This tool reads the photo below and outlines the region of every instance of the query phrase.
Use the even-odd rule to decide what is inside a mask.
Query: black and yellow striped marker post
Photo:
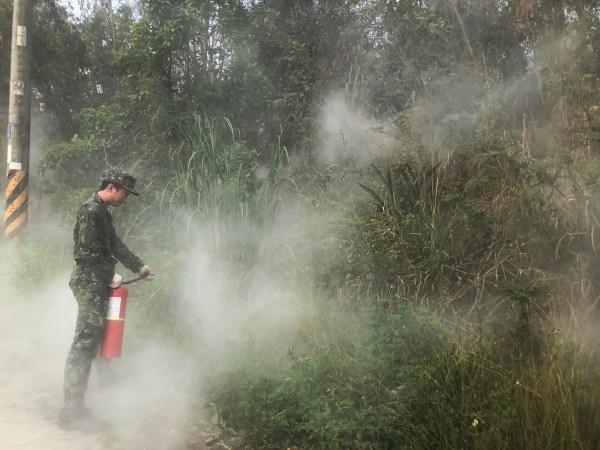
[[[15,0],[13,8],[9,103],[9,121],[7,127],[7,176],[6,199],[4,222],[4,233],[7,241],[19,241],[24,234],[28,219],[29,175],[30,131],[31,113],[31,60],[32,56],[31,45],[33,6],[33,0]]]
[[[27,172],[21,170],[9,169],[7,176],[6,201],[4,223],[4,230],[6,241],[18,241],[20,236],[22,236],[27,224],[28,216],[29,178]]]

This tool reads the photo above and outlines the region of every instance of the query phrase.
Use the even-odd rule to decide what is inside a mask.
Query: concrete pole
[[[31,112],[31,55],[33,0],[14,0],[12,31],[11,60],[8,125],[7,129],[7,177],[6,200],[4,227],[6,241],[17,241],[26,228],[28,213],[30,136]]]

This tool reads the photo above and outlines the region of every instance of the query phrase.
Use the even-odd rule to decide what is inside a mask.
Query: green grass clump
[[[318,340],[311,354],[297,355],[294,349],[288,349],[289,363],[286,369],[275,372],[255,373],[238,373],[225,380],[211,401],[223,406],[222,417],[234,427],[243,430],[248,444],[253,448],[285,448],[289,447],[330,449],[337,448],[388,448],[406,440],[405,436],[413,426],[408,404],[419,396],[418,385],[432,368],[432,349],[439,345],[437,330],[418,315],[404,311],[393,315],[372,314],[364,318],[364,323],[347,324],[354,327],[352,335],[344,339],[330,334],[331,330],[320,329],[315,335]]]
[[[352,332],[342,333],[332,324],[330,329],[321,322],[315,333],[312,349],[301,356],[290,348],[288,365],[275,371],[240,370],[226,377],[213,392],[211,401],[220,407],[223,420],[236,430],[242,431],[245,449],[276,449],[292,447],[318,449],[429,449],[433,448],[464,449],[515,448],[560,449],[593,448],[600,437],[600,419],[590,412],[600,409],[600,387],[590,357],[573,341],[561,341],[558,334],[543,334],[539,336],[541,352],[532,352],[511,329],[492,335],[479,331],[469,337],[451,338],[451,331],[425,312],[402,310],[393,314],[373,312],[354,320]]]
[[[516,148],[505,142],[494,142],[485,147],[463,150],[443,161],[436,162],[429,157],[410,157],[391,165],[384,171],[374,166],[375,178],[371,183],[359,183],[374,202],[370,220],[357,228],[355,235],[350,238],[359,250],[363,268],[371,275],[373,287],[383,293],[395,285],[403,298],[433,293],[455,299],[476,298],[493,283],[497,284],[529,271],[533,265],[546,269],[551,258],[547,251],[561,236],[563,229],[551,226],[553,202],[543,194],[554,183],[545,165],[522,157]]]

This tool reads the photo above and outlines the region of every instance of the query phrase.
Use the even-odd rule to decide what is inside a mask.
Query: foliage
[[[184,134],[188,136],[188,142],[171,152],[172,171],[181,182],[174,190],[180,204],[198,204],[202,202],[208,203],[212,202],[219,203],[218,196],[223,195],[233,195],[229,205],[234,205],[239,202],[245,202],[252,198],[257,190],[256,163],[257,153],[245,147],[244,142],[236,140],[234,128],[227,119],[207,120],[206,121],[196,120],[194,128],[188,131],[184,129]]]
[[[298,140],[299,136],[305,135],[309,128],[308,124],[311,100],[314,93],[313,87],[316,80],[316,76],[310,40],[314,38],[308,31],[311,24],[312,14],[311,7],[306,4],[295,3],[291,6],[275,2],[273,4],[263,3],[256,6],[249,15],[249,31],[257,50],[256,61],[268,80],[268,87],[270,123],[282,125],[282,144],[286,146]],[[279,130],[270,127],[271,140]]]
[[[597,438],[597,420],[586,415],[590,408],[597,408],[600,400],[596,387],[588,397],[587,391],[595,379],[589,361],[571,341],[559,342],[554,334],[540,335],[542,352],[536,356],[518,343],[518,338],[503,330],[495,334],[478,333],[467,341],[451,342],[440,326],[425,314],[399,310],[392,314],[372,313],[365,319],[349,325],[353,333],[343,333],[341,327],[317,329],[314,336],[328,336],[327,340],[315,339],[313,350],[301,356],[289,349],[290,365],[275,372],[238,372],[221,381],[210,400],[221,406],[222,419],[237,430],[244,430],[244,448],[397,448],[425,449],[430,448],[551,448],[559,441],[562,448],[589,448]]]
[[[388,448],[406,443],[404,436],[411,420],[408,404],[416,399],[420,379],[426,375],[430,365],[428,349],[439,345],[435,329],[424,323],[418,316],[403,311],[393,315],[374,315],[369,318],[365,330],[355,330],[351,339],[338,341],[336,335],[331,336],[332,340],[323,342],[312,354],[300,356],[293,349],[289,349],[290,367],[275,374],[242,373],[234,375],[223,384],[213,400],[223,406],[222,418],[245,431],[247,444],[254,448],[278,448],[296,446],[300,448]]]
[[[4,261],[10,262],[13,270],[7,278],[6,286],[10,286],[26,296],[37,294],[45,289],[70,266],[70,260],[71,256],[70,249],[65,242],[65,235],[54,233],[53,240],[42,239],[38,236],[30,236],[26,243],[22,244],[19,253],[7,243],[1,242],[0,251]],[[6,276],[7,272],[1,275]],[[15,284],[14,280],[19,280]]]
[[[429,424],[420,428],[422,438],[432,443],[436,442],[448,448],[488,448],[502,445],[508,448],[551,448],[559,443],[564,448],[585,448],[593,444],[595,432],[584,418],[590,402],[597,403],[597,393],[586,399],[585,389],[564,389],[573,382],[586,384],[595,378],[584,356],[578,355],[573,358],[571,343],[556,344],[555,336],[546,336],[541,357],[536,357],[512,345],[512,340],[485,335],[477,339],[472,347],[456,346],[454,351],[441,353],[437,372],[432,375],[432,383],[425,387],[420,398],[429,399],[434,408],[428,413],[435,416],[422,421]],[[419,448],[427,448],[425,441]]]
[[[176,212],[176,218],[182,211],[190,220],[186,233],[193,232],[202,221],[209,225],[210,243],[215,257],[221,257],[226,243],[237,240],[233,237],[238,234],[241,226],[251,232],[250,206],[260,186],[257,176],[257,153],[246,147],[243,141],[236,140],[234,128],[227,119],[205,120],[197,119],[190,129],[184,129],[183,134],[187,136],[187,141],[170,152],[168,173],[169,178],[162,195],[161,206]],[[238,255],[244,255],[247,241],[240,241],[242,247],[231,250]]]
[[[98,174],[97,167],[102,167],[105,160],[105,154],[102,148],[98,146],[92,141],[75,137],[71,142],[58,142],[49,147],[40,164],[40,172],[44,175],[48,170],[55,171],[56,178],[59,185],[70,185],[74,187],[84,187],[89,185],[88,180],[89,175],[94,172]]]
[[[383,185],[383,192],[361,183],[375,202],[376,209],[369,222],[363,225],[361,234],[354,238],[365,243],[359,250],[365,257],[366,268],[375,276],[374,281],[384,292],[389,286],[403,298],[427,292],[445,293],[451,296],[473,295],[473,289],[479,292],[492,278],[495,285],[514,276],[514,270],[526,271],[531,260],[526,257],[541,251],[549,241],[557,240],[559,235],[546,221],[551,217],[546,211],[549,206],[544,199],[543,191],[552,181],[544,166],[521,157],[512,149],[497,143],[471,154],[462,153],[447,162],[435,164],[428,160],[402,163],[396,166],[391,166],[385,174],[375,167],[379,183]],[[545,267],[547,255],[540,255],[538,268]],[[525,220],[520,213],[524,210],[532,212]]]
[[[87,52],[88,44],[82,36],[79,29],[71,22],[64,7],[52,2],[39,2],[34,13],[34,30],[32,38],[32,84],[34,91],[34,106],[53,118],[52,125],[45,128],[45,134],[51,139],[69,140],[78,130],[77,112],[86,106],[93,97],[94,93],[89,79],[90,63]]]

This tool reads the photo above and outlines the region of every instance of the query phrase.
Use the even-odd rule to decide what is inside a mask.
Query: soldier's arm
[[[136,273],[142,268],[144,264],[141,259],[134,254],[129,249],[121,240],[116,234],[113,228],[111,235],[111,247],[114,258],[115,257],[127,268],[132,271]]]

